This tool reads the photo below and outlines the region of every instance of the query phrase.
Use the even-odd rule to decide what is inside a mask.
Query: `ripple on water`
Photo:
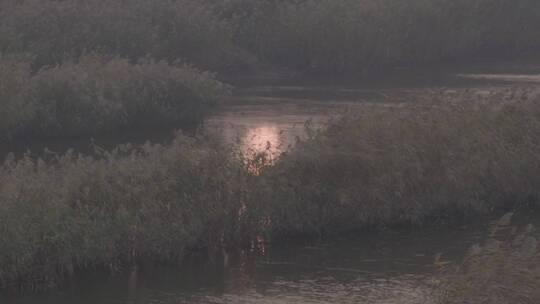
[[[205,296],[195,297],[188,300],[184,299],[181,303],[212,304],[335,304],[364,304],[393,304],[428,303],[434,299],[433,285],[426,278],[415,275],[403,275],[389,279],[378,279],[368,280],[361,278],[346,283],[331,277],[326,277],[315,279],[301,279],[297,281],[278,280],[274,282],[263,292],[251,291],[241,295],[228,294],[218,297]],[[170,304],[163,302],[160,304]]]

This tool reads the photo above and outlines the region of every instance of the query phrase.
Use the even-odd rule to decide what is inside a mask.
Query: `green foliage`
[[[184,65],[170,65],[164,62],[157,62],[150,60],[141,60],[136,65],[120,58],[107,58],[100,56],[84,56],[77,62],[66,62],[59,66],[44,68],[35,73],[31,72],[28,62],[15,60],[11,58],[0,58],[0,66],[2,70],[0,81],[0,101],[3,105],[0,109],[0,133],[3,141],[16,136],[35,136],[42,137],[91,134],[131,127],[143,127],[173,124],[186,126],[200,122],[203,115],[217,103],[218,96],[228,92],[228,87],[215,80],[212,74]]]

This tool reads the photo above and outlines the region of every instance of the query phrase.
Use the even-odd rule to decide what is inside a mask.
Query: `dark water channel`
[[[19,297],[0,296],[0,303],[17,304],[165,304],[193,303],[198,304],[239,303],[313,304],[330,303],[433,303],[433,285],[437,271],[434,262],[437,255],[447,262],[458,263],[470,245],[478,242],[484,234],[485,227],[479,224],[446,230],[372,233],[345,239],[305,244],[298,243],[261,248],[257,251],[226,255],[221,263],[191,262],[179,268],[129,269],[115,276],[93,274],[76,280],[61,290],[33,296]],[[233,97],[205,121],[203,129],[218,135],[247,153],[267,150],[277,155],[294,145],[296,139],[305,136],[306,120],[313,127],[323,127],[328,120],[345,113],[360,112],[367,106],[398,106],[402,102],[413,102],[415,97],[439,91],[455,92],[466,90],[479,94],[487,94],[492,90],[517,85],[540,86],[540,66],[513,67],[495,69],[488,67],[458,71],[417,74],[401,71],[381,82],[352,79],[292,80],[276,75],[251,79],[238,86]],[[139,133],[98,137],[94,141],[96,145],[108,148],[122,142],[165,142],[174,136],[172,130],[158,130]],[[84,152],[91,150],[89,138],[70,141],[28,142],[13,146],[2,147],[0,151],[4,156],[8,151],[20,153],[28,149],[39,151],[46,147],[60,153],[71,147]]]

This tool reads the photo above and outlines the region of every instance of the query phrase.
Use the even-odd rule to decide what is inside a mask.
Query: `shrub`
[[[97,133],[131,127],[143,127],[175,124],[181,126],[189,126],[199,122],[204,114],[216,104],[219,96],[228,92],[228,87],[215,80],[212,74],[184,65],[170,65],[164,62],[142,60],[136,64],[131,64],[127,60],[119,58],[106,59],[100,56],[84,56],[77,62],[67,62],[55,67],[44,68],[33,74],[29,73],[28,64],[23,63],[1,62],[8,67],[4,82],[12,87],[0,96],[7,106],[2,108],[4,121],[0,131],[2,139],[7,139],[17,136],[47,137],[56,136],[76,136]]]

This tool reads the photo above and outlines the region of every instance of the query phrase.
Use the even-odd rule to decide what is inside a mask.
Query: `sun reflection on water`
[[[245,134],[241,137],[241,149],[244,155],[251,156],[265,153],[271,160],[277,158],[285,149],[284,131],[277,126],[271,125],[264,125],[247,129]]]

